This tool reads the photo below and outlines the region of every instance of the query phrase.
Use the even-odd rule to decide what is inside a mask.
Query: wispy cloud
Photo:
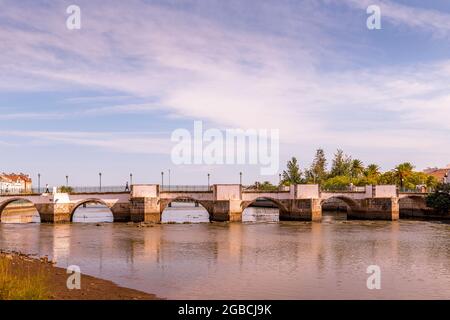
[[[230,19],[213,10],[218,3],[186,2],[184,11],[177,7],[134,0],[129,2],[115,1],[107,7],[96,1],[79,1],[83,14],[82,30],[76,32],[65,30],[63,1],[26,9],[32,2],[5,1],[9,9],[0,12],[0,41],[3,53],[0,57],[0,91],[25,91],[48,90],[63,92],[78,89],[118,92],[118,96],[137,98],[141,103],[94,101],[89,98],[72,101],[88,108],[63,110],[58,113],[33,112],[2,114],[0,119],[43,118],[113,114],[158,112],[180,118],[200,119],[218,127],[265,128],[280,128],[282,142],[295,149],[326,143],[357,148],[402,149],[413,150],[419,148],[430,151],[443,143],[450,128],[448,85],[450,81],[450,61],[419,62],[406,66],[362,66],[351,63],[355,56],[338,50],[346,39],[335,39],[330,31],[344,26],[334,23],[333,14],[321,9],[323,3],[343,3],[339,1],[301,1],[301,10],[289,1],[278,4],[271,1],[252,3],[258,14],[246,14],[243,2],[232,1],[225,7],[243,19]],[[393,22],[422,30],[428,30],[437,35],[448,34],[450,23],[449,14],[397,4],[391,1],[380,1],[383,16]],[[132,142],[117,135],[107,138],[93,134],[92,138],[51,133],[48,140],[85,145],[96,145],[119,150],[139,150],[150,142],[158,145],[164,140],[142,140],[137,134]],[[365,10],[370,1],[344,0],[352,9]]]
[[[422,8],[386,0],[379,0],[375,1],[371,0],[339,0],[340,3],[346,3],[356,8],[364,10],[370,5],[376,4],[380,6],[383,19],[387,19],[391,23],[404,25],[419,32],[427,31],[439,37],[446,37],[450,36],[450,13],[447,13],[435,10]]]
[[[64,144],[90,147],[101,148],[107,151],[122,153],[147,154],[170,154],[170,147],[167,143],[167,140],[159,134],[144,132],[74,132],[66,131],[60,132],[38,131],[0,131],[0,136],[18,139],[26,139],[25,143],[20,143],[23,145],[35,146]]]

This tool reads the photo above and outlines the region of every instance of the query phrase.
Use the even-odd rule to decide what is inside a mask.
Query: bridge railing
[[[399,188],[399,193],[421,193],[426,194],[434,192],[434,189],[432,188],[428,188],[422,189],[424,188],[413,189]]]
[[[39,188],[30,188],[32,189],[22,190],[16,190],[0,189],[0,195],[8,196],[9,195],[22,195],[37,194],[42,193],[42,189],[40,193],[38,189]]]
[[[122,186],[106,186],[86,187],[82,186],[74,187],[62,187],[58,188],[58,192],[79,193],[111,193],[126,192],[130,192],[131,188],[129,185],[128,188],[124,185]]]
[[[269,193],[280,192],[289,192],[289,188],[280,187],[276,186],[272,187],[259,186],[255,185],[243,185],[242,187],[242,191],[250,193],[251,192],[265,192]]]
[[[127,191],[126,186],[103,186],[91,187],[87,186],[73,187],[69,187],[57,187],[55,192],[66,193],[109,193],[130,192],[130,186]],[[0,195],[4,196],[21,195],[42,194],[49,193],[53,193],[54,189],[53,187],[43,187],[39,188],[33,188],[25,190],[0,190]]]
[[[365,187],[352,187],[348,186],[350,187],[345,187],[327,188],[320,188],[320,191],[323,192],[332,192],[336,193],[340,192],[344,192],[348,193],[353,192],[358,193],[362,193],[366,191]]]
[[[163,192],[210,192],[214,191],[212,186],[202,185],[163,185],[161,186],[160,187],[160,191]]]

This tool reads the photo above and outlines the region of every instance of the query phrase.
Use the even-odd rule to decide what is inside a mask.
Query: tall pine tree
[[[302,183],[301,172],[296,158],[292,156],[292,158],[287,164],[287,170],[283,171],[283,179],[282,184],[287,185],[296,184],[300,184]]]
[[[324,151],[323,149],[318,149],[315,156],[314,160],[309,170],[308,170],[310,177],[313,181],[311,182],[318,184],[322,184],[326,179],[327,175],[327,171],[326,166],[327,166],[327,162]]]

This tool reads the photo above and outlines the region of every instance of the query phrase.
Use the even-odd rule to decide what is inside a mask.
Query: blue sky
[[[325,148],[329,159],[338,147],[367,163],[378,163],[386,171],[402,161],[412,161],[418,169],[450,163],[450,1],[372,1],[342,0],[166,1],[18,1],[0,0],[0,171],[20,171],[30,173],[35,180],[38,172],[42,174],[42,184],[63,185],[68,173],[71,185],[96,185],[100,170],[105,184],[123,184],[131,171],[135,182],[146,183],[160,182],[160,171],[171,169],[173,184],[206,184],[206,173],[211,173],[213,183],[233,183],[239,181],[239,171],[244,171],[244,183],[262,180],[277,181],[278,176],[260,177],[258,166],[177,166],[172,164],[170,135],[177,127],[192,130],[194,120],[202,120],[209,128],[263,128],[280,130],[280,168],[292,156],[297,156],[303,168],[309,165],[317,147]],[[72,4],[79,5],[82,15],[82,30],[67,30],[65,9]],[[366,7],[375,3],[381,7],[382,30],[366,29]]]

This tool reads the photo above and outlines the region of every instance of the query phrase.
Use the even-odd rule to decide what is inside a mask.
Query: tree
[[[369,178],[372,177],[378,177],[380,174],[380,167],[376,164],[369,164],[365,170],[364,171],[364,175]]]
[[[414,166],[410,163],[408,162],[404,162],[406,163],[399,164],[399,165],[395,167],[394,171],[398,182],[399,182],[400,188],[403,188],[405,180],[408,177],[413,173]]]
[[[351,182],[352,182],[350,177],[346,176],[336,176],[331,178],[330,178],[325,181],[323,186],[325,190],[344,190],[348,188]]]
[[[355,159],[351,161],[350,173],[352,178],[358,178],[362,176],[364,172],[364,168],[365,169],[362,161],[358,159]]]
[[[295,184],[299,184],[302,183],[301,172],[296,158],[292,156],[292,158],[287,164],[287,170],[283,171],[283,179],[282,184],[287,185]]]
[[[427,206],[433,208],[439,213],[444,214],[448,214],[450,209],[450,184],[446,183],[448,184],[440,184],[436,187],[436,191],[428,196],[426,199]]]
[[[274,191],[278,189],[279,188],[268,181],[264,181],[263,183],[259,182],[255,182],[253,186],[249,188],[252,189],[264,191]]]
[[[60,186],[58,189],[59,192],[62,193],[71,193],[73,192],[73,188],[69,186]]]
[[[373,185],[375,185],[379,183],[380,175],[381,175],[379,166],[375,164],[369,164],[364,170],[363,175],[364,173],[365,180],[364,180],[366,184]]]
[[[313,184],[314,183],[322,184],[326,178],[327,174],[326,170],[327,162],[324,151],[323,149],[317,149],[316,154],[312,164],[309,170],[306,170],[305,173],[307,180],[312,180]]]
[[[381,184],[391,185],[395,185],[397,184],[397,180],[396,173],[393,171],[388,171],[384,173],[383,173],[379,176],[378,183]]]
[[[338,149],[334,156],[334,158],[332,164],[331,173],[331,177],[342,176],[350,176],[351,174],[351,166],[352,158],[344,154],[343,150],[339,149]]]

